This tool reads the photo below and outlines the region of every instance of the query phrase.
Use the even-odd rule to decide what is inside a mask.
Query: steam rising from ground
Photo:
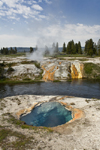
[[[43,60],[43,50],[41,48],[37,48],[39,49],[35,51],[30,54],[27,55],[28,59],[34,60],[39,62]]]
[[[47,50],[51,56],[53,54],[55,49],[55,44],[53,48],[53,43],[52,41],[52,45],[48,38],[41,37],[43,38],[39,39],[38,38],[37,44],[37,48],[39,48],[32,53],[27,54],[27,58],[33,60],[38,61],[39,62],[43,60],[44,55]]]

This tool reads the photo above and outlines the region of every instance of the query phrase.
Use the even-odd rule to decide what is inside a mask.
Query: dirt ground
[[[90,99],[74,97],[62,96],[46,96],[26,95],[21,95],[19,96],[6,97],[6,98],[0,100],[0,149],[13,150],[65,150],[100,150],[100,100],[98,99]],[[29,112],[33,106],[37,103],[47,102],[49,101],[56,101],[65,103],[75,109],[77,108],[82,111],[84,115],[81,118],[63,125],[51,128],[40,127],[36,127],[28,126],[24,124],[18,120],[18,112],[25,111],[25,113]]]

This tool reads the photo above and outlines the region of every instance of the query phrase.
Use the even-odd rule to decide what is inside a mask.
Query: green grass
[[[89,63],[85,63],[84,66],[84,70],[86,74],[91,74],[93,70],[97,70],[100,74],[100,66],[96,65],[98,64]]]
[[[84,65],[84,69],[85,75],[89,78],[96,79],[100,79],[100,65],[91,63],[85,63]]]
[[[86,74],[91,74],[93,70],[94,66],[94,64],[90,63],[85,63],[84,66],[84,70]]]
[[[29,61],[25,60],[27,61],[22,61],[21,64],[34,64],[36,62],[32,61]]]
[[[39,70],[41,68],[40,63],[39,63],[35,61],[29,61],[25,60],[27,61],[22,61],[21,64],[34,64]]]
[[[14,57],[25,56],[27,54],[24,52],[18,52],[17,54],[13,54],[5,55],[0,54],[0,57]]]
[[[33,81],[29,78],[24,78],[23,81]]]
[[[11,131],[3,129],[1,130],[0,131],[0,143],[7,137],[10,132]]]
[[[36,76],[34,81],[41,81],[42,79],[43,69],[42,68],[40,74],[37,78]]]
[[[3,100],[1,97],[0,102]]]
[[[86,55],[80,54],[64,54],[66,55],[62,54],[60,55],[55,56],[58,57],[86,57]]]
[[[59,80],[55,80],[52,82],[62,82]]]
[[[5,68],[6,67],[12,66],[10,67],[15,66],[18,64],[16,63],[4,63],[5,64]]]
[[[27,137],[24,135],[18,132],[15,132],[11,130],[7,129],[5,129],[1,128],[0,131],[0,146],[4,149],[2,150],[7,150],[9,148],[19,150],[25,149],[32,148],[30,144],[33,142],[33,144],[36,144],[36,141],[34,142],[31,140],[35,138],[31,137]],[[12,141],[8,140],[10,136],[11,138],[12,136],[15,137],[16,140]]]
[[[40,68],[40,63],[39,63],[35,61],[29,61],[25,60],[27,61],[22,61],[21,64],[33,64],[38,68],[40,69],[41,67]]]
[[[28,83],[32,83],[45,82],[43,81],[42,81],[40,77],[38,77],[34,80],[32,80],[28,78],[24,79],[20,81],[16,80],[18,81],[14,80],[6,79],[2,79],[0,80],[0,84],[20,84],[25,83],[23,84]]]
[[[83,59],[77,59],[80,61],[86,61],[90,60],[85,58]]]
[[[39,70],[41,68],[40,63],[36,62],[34,64]]]

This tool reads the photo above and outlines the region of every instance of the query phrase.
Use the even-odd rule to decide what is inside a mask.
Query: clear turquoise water
[[[26,124],[36,126],[54,127],[59,125],[64,124],[72,119],[71,111],[69,111],[63,106],[59,103],[57,102],[47,102],[49,103],[44,103],[39,106],[34,108],[31,112],[31,113],[24,116],[21,116],[20,120],[24,121]]]

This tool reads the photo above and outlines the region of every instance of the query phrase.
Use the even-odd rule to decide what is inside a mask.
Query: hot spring
[[[57,102],[46,102],[44,103],[43,103],[40,105],[34,108],[31,112],[32,113],[30,113],[26,115],[21,115],[20,120],[24,121],[26,124],[34,126],[38,126],[53,127],[64,124],[69,121],[72,120],[72,112],[66,109],[65,106],[64,106]]]

